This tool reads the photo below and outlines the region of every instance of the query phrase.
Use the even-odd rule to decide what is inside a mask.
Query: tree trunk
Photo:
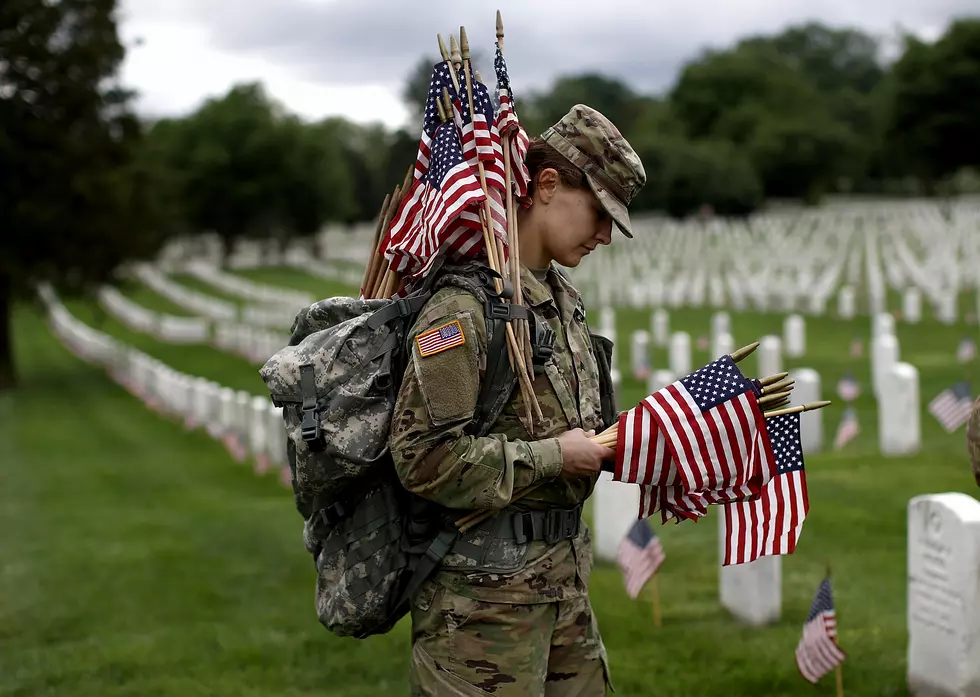
[[[12,333],[12,316],[13,294],[12,280],[10,276],[0,271],[0,393],[16,386],[16,377],[13,356]]]

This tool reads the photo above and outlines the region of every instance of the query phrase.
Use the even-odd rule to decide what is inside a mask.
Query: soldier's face
[[[575,267],[599,245],[608,245],[611,240],[612,220],[591,189],[572,189],[559,184],[549,205],[547,247],[554,260],[565,267]]]

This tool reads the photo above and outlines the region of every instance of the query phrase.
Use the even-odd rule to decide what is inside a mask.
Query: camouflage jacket
[[[585,501],[591,495],[597,477],[570,479],[559,477],[563,464],[557,436],[570,429],[601,430],[601,416],[598,372],[579,292],[552,267],[545,285],[522,266],[522,280],[526,304],[556,332],[554,354],[532,385],[544,418],[527,424],[521,393],[517,388],[487,437],[472,437],[463,432],[475,409],[487,360],[487,335],[482,304],[466,290],[450,286],[439,290],[424,308],[408,336],[411,352],[394,412],[389,443],[398,475],[407,490],[462,514],[473,509],[501,509],[508,505],[515,491],[544,479],[548,481],[515,505],[526,508],[570,508]],[[584,523],[577,539],[552,545],[541,542],[501,544],[493,573],[484,573],[460,554],[448,554],[436,580],[471,598],[500,602],[543,602],[586,594],[592,560],[589,531]],[[460,329],[463,338],[447,342],[452,346],[431,354],[431,338],[446,325]]]
[[[980,486],[980,397],[974,402],[971,415],[967,428],[967,443],[968,451],[973,473],[977,484]]]

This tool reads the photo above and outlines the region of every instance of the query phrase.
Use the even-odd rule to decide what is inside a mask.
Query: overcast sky
[[[206,97],[225,93],[235,82],[258,80],[290,110],[311,119],[338,114],[360,121],[380,121],[390,126],[402,126],[407,118],[399,96],[408,71],[423,54],[438,56],[436,33],[446,37],[464,24],[473,50],[493,55],[495,10],[500,9],[505,24],[505,53],[515,93],[547,85],[556,75],[591,70],[623,78],[641,91],[656,92],[669,87],[683,63],[706,47],[722,47],[747,34],[775,32],[791,24],[813,19],[833,25],[857,26],[874,35],[893,36],[897,26],[929,38],[940,35],[952,18],[970,12],[977,0],[706,0],[659,2],[636,0],[604,0],[592,4],[572,0],[497,0],[491,4],[472,0],[270,0],[122,0],[121,33],[130,50],[123,71],[123,81],[140,92],[139,111],[152,116],[182,114],[194,109]],[[492,64],[476,66],[492,77]]]

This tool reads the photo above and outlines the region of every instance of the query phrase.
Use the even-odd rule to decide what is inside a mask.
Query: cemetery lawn
[[[97,369],[74,358],[57,343],[33,309],[21,307],[15,317],[15,352],[24,383],[17,392],[0,396],[0,696],[214,695],[257,696],[406,694],[410,636],[404,621],[389,635],[362,641],[335,638],[317,623],[312,602],[314,577],[311,559],[302,547],[300,517],[274,475],[255,477],[248,465],[235,464],[218,443],[151,413]],[[845,695],[905,695],[907,499],[922,493],[961,491],[977,495],[966,459],[963,432],[946,435],[924,410],[922,454],[897,460],[879,457],[867,358],[848,358],[852,338],[869,338],[869,322],[807,317],[807,356],[784,364],[818,369],[824,397],[834,399],[834,382],[850,367],[864,390],[857,404],[863,433],[843,451],[807,457],[811,510],[796,554],[783,558],[783,619],[764,629],[741,628],[718,604],[717,512],[697,524],[655,526],[668,556],[660,575],[664,627],[655,629],[650,599],[628,600],[617,568],[600,562],[593,575],[591,594],[610,659],[616,694],[654,697],[833,695],[833,675],[813,687],[797,674],[793,655],[812,597],[828,562],[832,565],[841,642],[849,657],[844,666]],[[954,359],[957,340],[976,327],[944,326],[929,320],[920,325],[897,324],[902,359],[919,366],[922,404],[963,374]],[[129,332],[124,339],[179,369],[263,395],[255,366],[210,349],[167,346]],[[731,314],[736,346],[781,330],[781,314]],[[649,312],[619,311],[620,368],[628,370],[629,330],[649,327]],[[707,334],[711,311],[682,309],[671,312],[671,329]],[[825,440],[831,442],[842,408],[839,403],[823,410]],[[635,404],[646,392],[627,376],[620,406]],[[95,324],[91,305],[65,303],[81,319]],[[293,274],[282,269],[254,279],[294,286],[270,274]],[[754,355],[741,364],[747,374],[757,374]],[[707,363],[707,352],[694,350],[694,367]],[[126,330],[106,320],[103,329],[117,335]],[[653,365],[664,366],[665,351],[657,349]]]

